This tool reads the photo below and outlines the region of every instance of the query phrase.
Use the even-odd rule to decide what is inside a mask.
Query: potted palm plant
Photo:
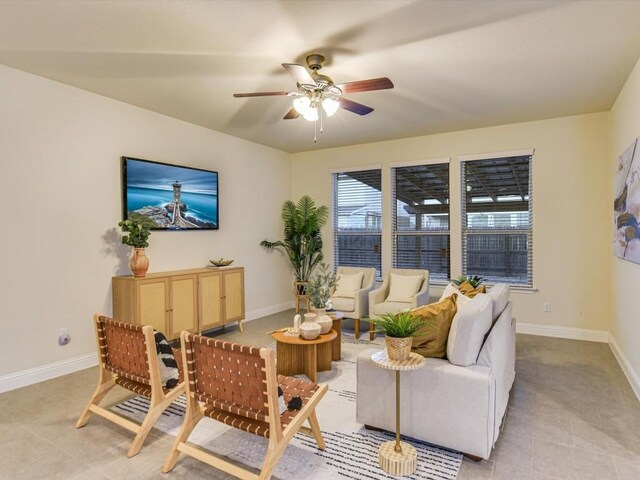
[[[401,361],[409,357],[411,351],[412,341],[412,337],[424,326],[430,323],[415,316],[409,310],[397,313],[387,313],[370,320],[377,327],[374,333],[384,333],[386,346],[389,359]]]
[[[149,261],[145,254],[145,248],[149,246],[148,239],[151,233],[150,229],[151,225],[145,219],[130,213],[128,218],[118,223],[124,233],[129,235],[123,235],[121,240],[123,244],[130,246],[134,248],[132,256],[129,262],[129,265],[135,277],[144,277],[149,267]]]
[[[305,294],[304,288],[308,282],[313,269],[323,260],[322,248],[323,244],[320,231],[328,219],[328,208],[324,206],[316,207],[315,203],[311,197],[305,195],[298,200],[297,204],[289,200],[283,204],[281,215],[284,225],[284,239],[277,241],[264,240],[259,244],[268,250],[280,249],[285,252],[293,270],[295,277],[294,286],[298,285],[303,289],[297,289],[296,295]]]

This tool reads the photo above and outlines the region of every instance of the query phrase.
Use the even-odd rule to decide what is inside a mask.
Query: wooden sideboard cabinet
[[[244,302],[244,267],[223,267],[221,268],[205,268],[168,272],[152,273],[143,278],[128,276],[113,277],[112,284],[113,315],[115,319],[137,324],[147,324],[164,333],[170,339],[177,338],[182,330],[200,332],[236,321],[243,332],[242,322],[245,313]]]

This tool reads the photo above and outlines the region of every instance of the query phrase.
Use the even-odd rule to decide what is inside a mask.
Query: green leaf
[[[284,226],[284,240],[273,242],[264,239],[259,245],[268,250],[281,249],[286,253],[296,276],[297,281],[307,282],[313,270],[323,259],[322,249],[323,245],[320,231],[328,219],[329,211],[326,206],[316,207],[312,198],[308,196],[303,196],[295,203],[289,200],[283,203],[281,214]]]

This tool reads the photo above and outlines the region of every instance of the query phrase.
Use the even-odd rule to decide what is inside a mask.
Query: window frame
[[[343,174],[348,175],[352,173],[375,170],[379,171],[380,175],[380,213],[379,228],[377,231],[365,232],[342,232],[342,235],[351,235],[355,236],[362,235],[378,235],[380,238],[380,247],[378,252],[380,269],[376,269],[376,281],[382,280],[383,270],[383,252],[384,248],[383,241],[384,234],[383,229],[384,225],[383,188],[384,172],[381,164],[352,167],[348,167],[330,170],[332,181],[332,206],[333,212],[332,217],[332,239],[333,269],[335,273],[340,265],[338,263],[339,257],[338,250],[338,238],[340,234],[339,225],[338,181],[338,175]],[[370,264],[362,268],[371,268]]]
[[[527,248],[527,283],[508,283],[512,288],[527,291],[535,291],[533,264],[534,247],[533,236],[534,231],[533,218],[533,178],[535,149],[522,150],[460,156],[460,200],[461,263],[462,275],[473,274],[482,275],[482,272],[468,272],[467,243],[467,236],[472,228],[468,228],[466,206],[467,195],[466,186],[466,163],[481,160],[488,160],[512,157],[529,157],[528,200],[528,228],[508,230],[510,234],[526,234]],[[500,229],[477,229],[475,233],[488,235],[502,233]],[[491,278],[484,281],[488,285],[505,282],[497,282]]]
[[[397,246],[398,236],[448,236],[448,278],[434,278],[430,275],[429,283],[433,285],[445,285],[449,282],[452,267],[451,256],[451,183],[452,179],[451,174],[451,157],[442,157],[406,162],[393,162],[389,164],[390,181],[391,223],[391,240],[392,244],[391,257],[391,262],[392,268],[398,268]],[[448,216],[448,229],[439,231],[398,231],[397,226],[397,213],[396,170],[408,167],[436,165],[441,165],[446,164],[448,168],[448,205],[449,209]]]

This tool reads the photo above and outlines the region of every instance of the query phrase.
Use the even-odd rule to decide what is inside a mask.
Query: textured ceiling
[[[0,63],[252,141],[293,152],[606,110],[610,108],[640,54],[640,38],[637,25],[640,14],[640,1],[500,1],[488,0],[434,1],[425,0],[341,1],[55,1],[5,1],[0,2]],[[318,52],[328,57],[323,72],[339,83],[386,76],[394,82],[396,89],[353,94],[348,98],[375,108],[374,113],[361,117],[343,109],[325,122],[325,132],[313,144],[313,124],[302,119],[282,121],[292,99],[285,97],[233,99],[233,92],[292,90],[296,84],[279,64],[290,62],[304,63],[305,55]]]

